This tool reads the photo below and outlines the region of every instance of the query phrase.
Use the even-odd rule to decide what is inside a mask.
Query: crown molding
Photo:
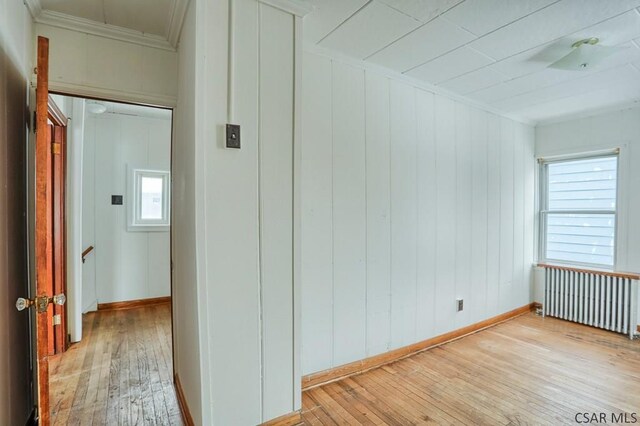
[[[380,75],[411,85],[416,88],[436,94],[464,104],[472,107],[480,109],[492,114],[510,119],[517,122],[533,127],[538,123],[521,115],[510,113],[497,109],[490,105],[482,102],[477,101],[450,91],[443,88],[388,68],[369,62],[351,57],[331,49],[325,48],[311,42],[305,42],[303,48],[303,52],[319,55],[349,65],[373,72]]]
[[[47,10],[43,10],[38,16],[34,18],[37,23],[43,24],[64,29],[81,32],[89,34],[144,46],[171,51],[177,50],[166,39],[160,36],[152,35],[112,25],[100,23],[90,20]],[[37,0],[25,0],[28,1],[39,1]]]
[[[40,0],[23,0],[24,5],[26,6],[30,13],[33,19],[36,19],[41,13],[42,12],[42,8]]]
[[[174,5],[172,12],[171,17],[167,31],[167,39],[170,45],[176,48],[178,44],[181,32],[185,18],[189,3],[189,0],[175,0]]]
[[[603,115],[627,110],[636,108],[640,106],[640,99],[632,99],[634,100],[625,101],[604,107],[593,108],[582,111],[540,120],[537,121],[537,127],[547,126],[560,123]]]
[[[266,4],[292,14],[299,17],[303,17],[312,11],[313,7],[308,3],[304,0],[257,0],[261,3]]]

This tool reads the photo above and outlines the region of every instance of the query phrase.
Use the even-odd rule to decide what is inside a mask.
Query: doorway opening
[[[53,180],[54,236],[53,294],[65,293],[67,305],[49,307],[53,310],[49,335],[54,344],[49,349],[49,403],[51,424],[91,423],[96,424],[183,424],[173,382],[173,369],[170,248],[172,111],[168,109],[52,94],[49,101],[64,123],[64,145],[60,146],[61,204],[61,254],[56,258],[56,162],[52,163]],[[55,261],[65,255],[59,266]],[[61,284],[56,287],[58,274]],[[58,345],[58,335],[63,343]]]

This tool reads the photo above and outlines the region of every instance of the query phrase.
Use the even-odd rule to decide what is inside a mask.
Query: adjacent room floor
[[[97,312],[83,315],[83,339],[80,343],[72,345],[66,353],[50,358],[52,425],[78,424],[85,425],[123,424],[138,425],[144,424],[183,425],[173,385],[172,372],[171,327],[170,304],[126,310]]]
[[[633,413],[640,419],[640,340],[631,341],[623,335],[555,319],[529,314],[383,367],[305,392],[303,396],[303,419],[308,425],[368,424],[410,425],[415,424],[524,425],[549,425],[576,424],[577,413],[604,413],[610,425],[612,414]]]

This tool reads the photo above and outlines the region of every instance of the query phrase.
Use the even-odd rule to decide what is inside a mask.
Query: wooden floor
[[[502,324],[369,372],[304,392],[302,417],[306,425],[336,425],[380,424],[397,425],[428,424],[511,425],[561,425],[576,424],[575,415],[580,412],[605,413],[609,425],[612,413],[635,413],[640,423],[640,340],[631,341],[625,336],[560,320],[528,314]]]
[[[50,384],[52,425],[182,425],[181,416],[173,385],[172,374],[171,325],[170,304],[118,311],[105,311],[83,315],[83,338],[80,343],[72,345],[67,352],[50,358]]]

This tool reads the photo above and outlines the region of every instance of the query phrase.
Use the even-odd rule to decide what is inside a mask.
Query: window
[[[617,154],[593,157],[543,162],[541,166],[540,259],[545,261],[592,266],[603,266],[613,268],[615,261],[616,212],[617,177],[618,161]]]
[[[170,175],[167,171],[132,169],[130,171],[130,187],[132,192],[130,197],[129,220],[128,229],[131,231],[167,231],[170,223],[169,213]]]

